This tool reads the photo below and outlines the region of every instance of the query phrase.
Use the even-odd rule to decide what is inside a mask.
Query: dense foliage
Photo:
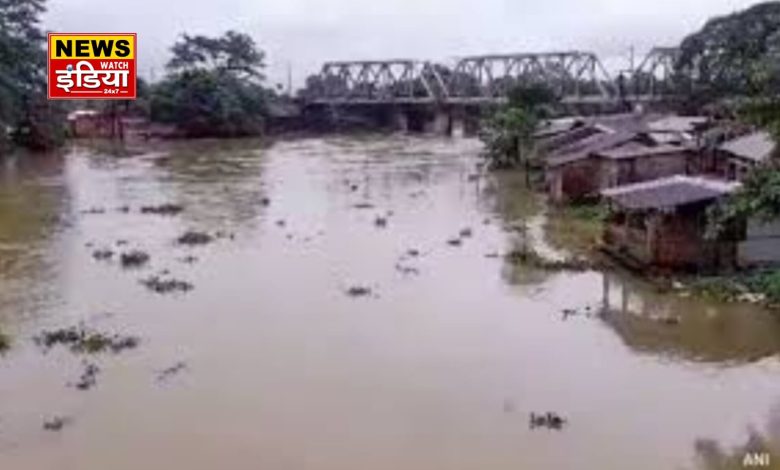
[[[267,108],[268,91],[263,88],[264,53],[257,48],[252,38],[245,34],[230,31],[218,38],[184,35],[172,48],[173,57],[167,65],[168,72],[164,80],[154,86],[151,92],[150,110],[152,120],[176,125],[183,134],[190,137],[231,137],[260,134],[263,129]]]
[[[549,116],[550,106],[557,100],[553,92],[547,87],[539,85],[513,87],[508,94],[508,104],[500,108],[487,119],[481,132],[480,137],[486,145],[486,155],[491,166],[495,168],[509,168],[516,167],[522,164],[528,165],[533,151],[534,133],[541,119]]]
[[[46,94],[46,67],[45,36],[39,26],[39,19],[45,10],[45,0],[0,0],[0,149],[9,145],[12,140],[35,149],[45,149],[58,145],[64,137],[64,114],[61,107],[48,101]]]
[[[690,88],[689,92],[707,98],[724,96],[764,94],[768,89],[775,93],[780,92],[780,2],[766,2],[737,13],[712,19],[699,31],[687,37],[681,44],[677,67],[680,71],[693,72],[693,82],[689,84]]]

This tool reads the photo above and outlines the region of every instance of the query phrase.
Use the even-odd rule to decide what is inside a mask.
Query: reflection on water
[[[547,239],[544,202],[527,190],[522,174],[482,174],[476,140],[367,136],[277,142],[271,147],[256,141],[168,142],[126,153],[74,147],[66,157],[9,161],[0,175],[0,328],[11,330],[15,346],[0,361],[0,468],[17,470],[174,468],[203,469],[307,468],[311,470],[529,468],[639,469],[688,468],[697,441],[704,435],[728,450],[744,444],[746,426],[763,418],[780,394],[779,327],[774,316],[756,307],[714,304],[657,292],[625,273],[540,271],[506,261],[502,255],[528,244],[548,256],[563,256]],[[42,331],[82,324],[89,330],[141,337],[138,348],[117,354],[83,357],[58,347],[45,354],[29,339]],[[139,282],[154,276],[190,282],[195,290],[168,296],[149,291]],[[560,433],[528,428],[528,415],[553,411],[568,419]],[[220,236],[204,246],[180,246],[175,240],[189,229]],[[146,265],[125,270],[115,258],[134,249],[150,255]],[[84,373],[85,361],[98,367],[95,385],[85,392],[72,385]],[[185,209],[178,215],[142,214],[141,206],[179,204]],[[41,429],[52,416],[69,418],[59,433]],[[371,296],[354,297],[344,294],[357,285],[370,288]],[[95,251],[112,251],[113,259],[94,259]]]
[[[683,358],[687,360],[707,362],[725,365],[736,365],[747,362],[754,362],[780,353],[780,322],[775,314],[740,304],[719,304],[690,299],[659,292],[646,283],[626,275],[607,273],[603,275],[603,319],[621,338],[628,346],[639,352]]]
[[[0,161],[0,287],[0,327],[11,328],[20,317],[36,313],[45,303],[50,302],[52,293],[47,286],[56,281],[55,272],[56,268],[48,258],[48,251],[57,248],[52,247],[60,230],[66,226],[71,216],[68,190],[62,183],[63,158],[59,155],[20,154]],[[41,287],[31,293],[28,283],[28,279],[35,279]]]

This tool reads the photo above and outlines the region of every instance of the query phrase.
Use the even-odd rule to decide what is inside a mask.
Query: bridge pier
[[[409,117],[407,113],[403,110],[394,110],[392,113],[392,122],[393,130],[399,132],[406,133],[410,131],[409,124]]]
[[[433,120],[429,122],[426,128],[426,133],[432,133],[438,135],[450,135],[450,129],[451,117],[450,113],[444,110],[439,110],[434,113]]]
[[[465,128],[466,128],[465,118],[463,116],[453,115],[451,118],[450,131],[449,135],[455,138],[461,138],[465,137],[466,132]]]

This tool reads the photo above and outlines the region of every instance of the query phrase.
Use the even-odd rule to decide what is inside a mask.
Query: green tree
[[[758,4],[746,10],[708,21],[701,30],[689,36],[681,43],[679,59],[676,65],[677,71],[693,77],[688,92],[704,99],[712,99],[727,95],[760,95],[770,88],[776,93],[780,91],[780,2],[775,1]]]
[[[257,48],[250,36],[230,30],[219,38],[185,35],[172,47],[173,57],[167,65],[168,73],[164,80],[152,87],[150,104],[152,120],[176,125],[186,135],[192,137],[218,136],[222,138],[261,134],[267,113],[267,102],[271,93],[263,87],[264,53]]]
[[[45,36],[39,26],[40,16],[45,12],[45,0],[0,0],[0,146],[7,147],[12,139],[21,144],[38,149],[50,148],[61,143],[64,136],[64,113],[61,106],[46,100],[46,67]]]
[[[547,118],[552,113],[551,109],[557,100],[556,96],[549,88],[542,85],[534,85],[526,86],[518,85],[508,91],[508,104],[500,108],[487,119],[483,126],[480,136],[486,147],[486,155],[492,168],[510,168],[525,165],[528,170],[532,156],[534,152],[534,133],[541,119]]]

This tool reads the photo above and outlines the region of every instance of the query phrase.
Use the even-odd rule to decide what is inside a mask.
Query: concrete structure
[[[643,267],[651,266],[664,269],[699,271],[707,271],[734,267],[737,263],[737,237],[725,235],[719,239],[711,240],[706,237],[707,223],[706,212],[709,207],[738,188],[740,184],[703,178],[678,175],[671,177],[604,190],[601,194],[610,204],[610,214],[604,234],[605,250],[628,263]]]
[[[671,55],[671,48],[654,49],[640,67],[632,72],[631,87],[621,86],[610,76],[596,55],[586,51],[576,51],[479,55],[461,58],[452,66],[410,59],[326,62],[318,75],[310,77],[303,97],[306,107],[338,107],[348,109],[373,106],[379,109],[400,106],[403,113],[412,112],[416,108],[433,109],[435,117],[424,128],[438,132],[446,128],[447,133],[467,128],[468,120],[463,117],[472,114],[478,115],[483,107],[506,103],[509,91],[517,84],[540,84],[551,89],[560,100],[561,105],[572,112],[594,114],[624,110],[636,105],[663,102],[669,98],[669,90],[655,85],[668,81],[667,61],[660,60]],[[439,113],[447,114],[448,126],[441,125],[446,119],[437,117]]]

